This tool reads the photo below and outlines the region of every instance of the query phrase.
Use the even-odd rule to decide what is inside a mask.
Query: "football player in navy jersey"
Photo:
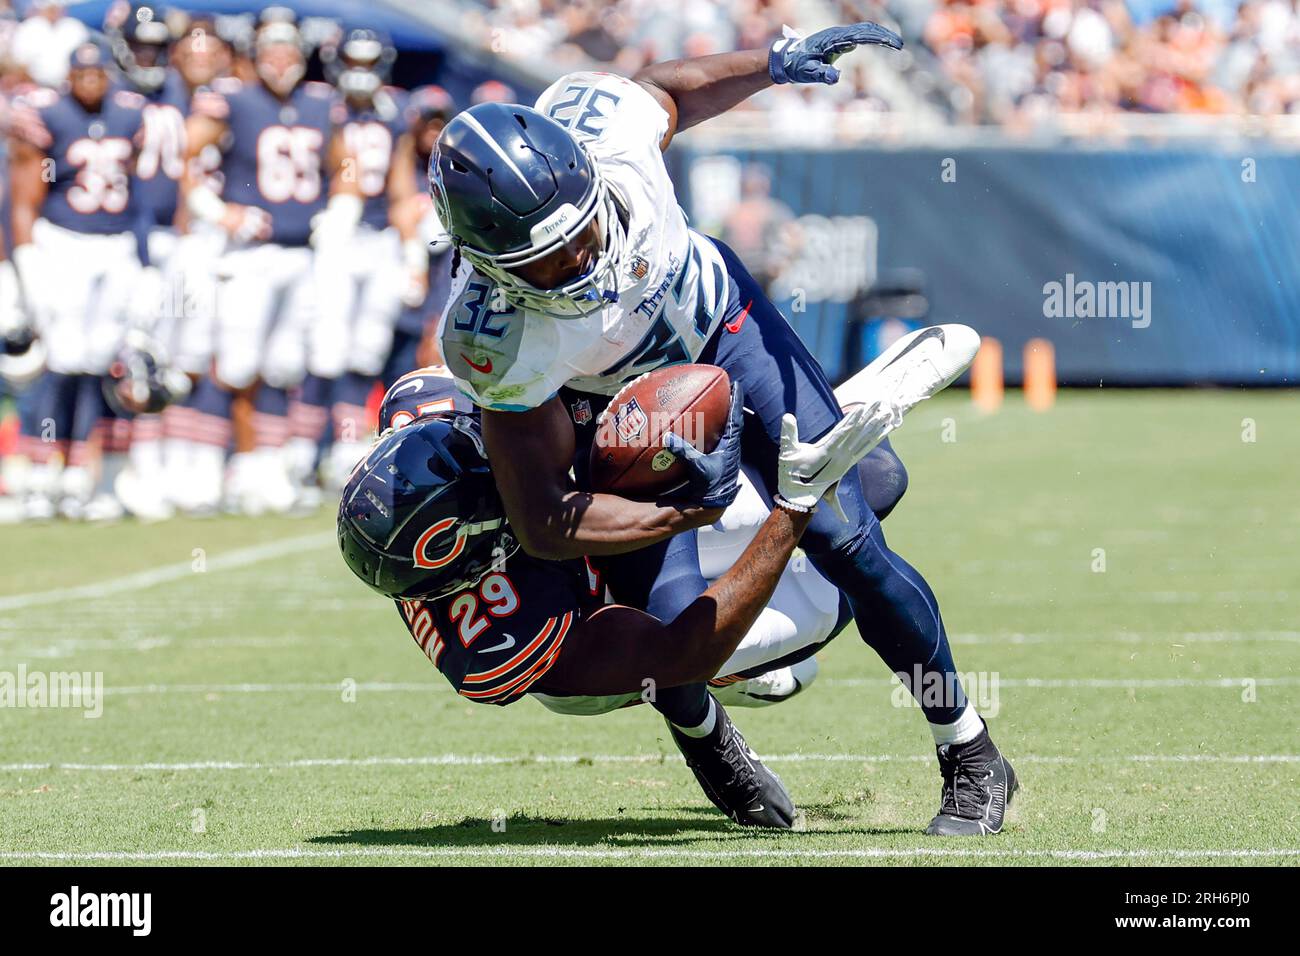
[[[434,84],[413,89],[407,97],[406,114],[407,130],[398,141],[394,161],[393,194],[391,218],[403,240],[404,306],[397,323],[392,346],[381,376],[386,389],[399,376],[417,366],[440,362],[435,333],[439,316],[449,294],[451,282],[451,240],[440,220],[426,186],[428,162],[440,133],[457,108],[446,90]]]
[[[141,141],[131,188],[138,253],[143,267],[133,292],[129,316],[130,324],[148,339],[153,357],[171,362],[163,343],[171,344],[180,318],[176,313],[184,307],[183,289],[171,296],[163,276],[171,272],[179,238],[175,225],[179,180],[184,166],[184,131],[193,91],[186,77],[169,66],[175,32],[186,26],[182,18],[167,18],[156,4],[116,0],[105,14],[104,30],[119,70],[129,87],[144,98]],[[114,483],[117,496],[129,512],[145,519],[167,518],[172,511],[163,487],[162,418],[158,413],[141,413],[131,417],[129,463]]]
[[[804,445],[792,432],[783,444],[778,470],[782,486],[794,500],[779,499],[760,523],[739,559],[671,622],[662,622],[637,609],[606,603],[600,574],[587,559],[546,560],[523,553],[509,525],[489,467],[477,413],[435,409],[457,399],[436,387],[438,369],[408,374],[391,388],[380,415],[394,425],[350,476],[340,505],[337,536],[346,563],[368,586],[395,600],[411,634],[427,657],[467,700],[507,705],[531,693],[559,712],[596,714],[643,699],[657,707],[662,691],[724,673],[769,602],[816,504],[834,493],[834,486],[895,424],[878,402],[853,409],[819,442]],[[719,809],[742,825],[790,828],[795,808],[779,779],[763,766],[719,703],[699,727],[669,729],[706,793]],[[743,414],[741,390],[735,386],[725,432],[738,435]]]
[[[365,403],[390,351],[406,278],[403,266],[402,240],[390,216],[390,202],[398,193],[394,163],[395,148],[406,127],[402,92],[386,84],[397,53],[386,36],[370,28],[351,28],[320,51],[326,74],[339,93],[336,121],[340,176],[354,180],[359,194],[336,192],[314,223],[312,241],[316,255],[319,316],[312,326],[308,354],[308,374],[302,390],[302,403],[314,409],[317,422],[332,412],[334,438],[323,468],[325,484],[337,490],[366,449]],[[416,187],[403,180],[400,194],[408,194]],[[319,439],[319,431],[306,437]]]
[[[305,370],[307,328],[314,315],[311,239],[313,219],[325,209],[330,188],[355,192],[356,185],[331,174],[329,151],[334,129],[335,92],[326,84],[304,81],[307,60],[297,26],[278,17],[262,24],[255,37],[256,83],[222,79],[196,94],[186,133],[186,160],[193,161],[215,146],[221,150],[220,193],[193,166],[187,165],[182,186],[187,213],[198,222],[221,225],[229,242],[221,261],[214,377],[199,382],[195,402],[210,451],[201,485],[212,506],[220,493],[220,463],[229,438],[231,401],[236,391],[253,395],[252,435],[237,434],[228,498],[240,511],[288,511],[298,498],[291,472],[303,469],[302,444],[290,444],[289,391],[301,383]],[[308,464],[316,452],[308,441]]]
[[[136,92],[110,89],[108,53],[96,43],[84,43],[72,52],[66,93],[37,88],[15,102],[11,122],[11,203],[13,259],[24,294],[47,351],[47,367],[36,421],[51,423],[54,442],[43,442],[42,456],[63,455],[64,468],[56,477],[49,460],[36,461],[28,504],[30,517],[52,517],[56,506],[67,517],[112,518],[122,513],[110,490],[121,460],[115,436],[106,435],[98,483],[92,474],[87,455],[92,434],[107,412],[100,381],[121,344],[128,297],[139,268],[132,228],[131,179],[142,123],[143,99]]]
[[[186,123],[195,94],[230,69],[230,51],[209,20],[171,17],[176,39],[168,51],[150,49],[160,37],[159,31],[135,31],[133,42],[114,41],[115,54],[124,73],[145,85],[144,129],[136,180],[140,231],[145,237],[146,281],[137,298],[140,322],[153,328],[153,336],[172,364],[197,381],[211,366],[216,295],[215,262],[224,245],[225,232],[216,224],[192,223],[179,203],[179,184],[184,170]],[[193,389],[187,397],[163,410],[160,424],[150,416],[140,416],[134,421],[129,468],[118,477],[117,492],[129,511],[147,519],[168,517],[177,506],[188,507],[191,462],[203,428],[192,405],[196,398]],[[209,176],[221,154],[215,146],[199,158],[200,168]],[[141,12],[156,7],[136,6],[126,24],[146,18]],[[159,62],[167,63],[161,84],[154,86]],[[157,13],[147,15],[147,22],[156,23]],[[124,38],[132,33],[123,27]]]

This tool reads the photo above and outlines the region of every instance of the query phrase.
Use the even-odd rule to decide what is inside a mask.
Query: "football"
[[[688,364],[656,370],[639,377],[620,390],[597,421],[597,432],[591,448],[590,471],[592,490],[648,501],[679,487],[686,479],[685,465],[663,446],[663,436],[671,431],[706,453],[715,449],[726,422],[730,398],[730,380],[725,371],[715,366]]]

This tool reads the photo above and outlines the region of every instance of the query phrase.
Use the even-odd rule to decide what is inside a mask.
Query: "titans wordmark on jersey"
[[[603,587],[597,574],[585,560],[541,561],[518,551],[499,570],[489,573],[475,586],[437,601],[397,601],[397,606],[416,644],[461,695],[474,702],[504,705],[519,699],[546,673],[558,657],[568,634],[586,615],[602,605]]]
[[[642,372],[695,360],[727,308],[731,284],[713,241],[689,228],[658,146],[667,130],[668,115],[646,89],[624,77],[585,71],[564,76],[544,92],[535,105],[584,143],[627,215],[627,239],[617,300],[584,317],[558,317],[509,305],[491,281],[465,264],[453,285],[440,332],[444,358],[462,390],[478,405],[497,410],[523,410],[541,405],[566,384],[580,391],[611,395]]]

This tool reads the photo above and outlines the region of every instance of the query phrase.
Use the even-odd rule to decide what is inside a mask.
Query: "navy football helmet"
[[[389,79],[397,53],[391,41],[383,34],[371,28],[360,27],[347,30],[338,41],[321,46],[320,53],[325,78],[345,96],[367,98],[374,96]]]
[[[139,92],[150,93],[160,89],[165,81],[170,43],[175,39],[172,29],[162,8],[156,4],[135,2],[131,0],[115,0],[105,14],[104,31],[118,66]]]
[[[135,414],[160,412],[167,406],[188,396],[192,384],[185,373],[171,365],[163,349],[146,334],[138,330],[131,330],[127,335],[123,345],[101,382],[106,402],[118,414],[124,416]]]
[[[452,412],[437,412],[383,436],[353,472],[344,489],[337,519],[338,542],[346,564],[364,583],[385,596],[403,600],[440,598],[474,585],[518,550],[489,468],[476,417]]]
[[[614,194],[583,145],[563,125],[533,109],[516,104],[481,103],[452,117],[440,135],[429,164],[430,189],[440,218],[458,249],[480,273],[496,282],[510,303],[563,317],[590,314],[618,296],[619,264],[626,242],[626,229]],[[570,242],[584,231],[594,218],[599,224],[603,246],[590,272],[556,289],[537,289],[510,271],[540,259]]]
[[[406,373],[397,379],[384,395],[378,410],[379,427],[381,434],[404,427],[421,418],[439,411],[459,411],[474,415],[477,411],[469,400],[459,391],[449,370],[444,366],[426,366]]]

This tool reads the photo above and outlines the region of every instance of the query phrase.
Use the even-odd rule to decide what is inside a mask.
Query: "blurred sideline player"
[[[190,20],[172,48],[171,65],[183,85],[185,98],[177,107],[181,113],[179,181],[167,184],[175,188],[174,246],[161,270],[162,298],[157,337],[170,352],[173,363],[187,374],[195,385],[210,373],[215,343],[217,295],[216,265],[226,243],[226,233],[220,224],[195,220],[180,201],[180,182],[185,176],[187,160],[186,132],[194,97],[220,77],[228,75],[231,65],[231,50],[210,20]],[[149,501],[162,502],[151,517],[165,517],[177,508],[202,511],[209,507],[201,497],[196,503],[190,491],[204,488],[211,462],[211,441],[229,437],[229,427],[206,422],[195,406],[204,400],[193,388],[184,400],[168,406],[162,413],[162,469],[156,481],[141,472],[126,474],[118,489],[130,508],[135,500],[145,509]],[[193,180],[205,182],[214,192],[220,192],[220,148],[214,145],[203,151],[192,162]],[[161,233],[167,228],[160,223],[154,232]]]
[[[451,289],[450,253],[451,241],[439,219],[427,187],[427,167],[438,136],[456,110],[451,96],[439,86],[429,85],[411,90],[406,103],[407,132],[399,139],[394,159],[392,220],[403,240],[404,288],[402,310],[397,321],[390,353],[380,376],[386,390],[402,374],[418,366],[442,362],[436,347],[436,326]]]
[[[191,507],[216,507],[222,492],[222,464],[231,433],[232,399],[237,392],[252,396],[251,429],[237,431],[226,491],[230,506],[248,513],[289,511],[298,500],[297,479],[309,468],[317,450],[309,436],[292,443],[288,391],[302,382],[306,365],[306,338],[314,313],[311,238],[313,218],[324,209],[329,186],[356,191],[340,177],[328,175],[327,151],[332,139],[334,93],[328,85],[305,81],[306,57],[296,25],[278,12],[260,25],[254,42],[257,83],[220,79],[196,94],[186,133],[185,205],[193,220],[221,225],[229,239],[220,261],[214,375],[200,380],[193,405],[202,440]],[[214,146],[221,148],[222,189],[219,196],[193,163]]]
[[[184,242],[177,227],[178,191],[185,164],[185,125],[194,91],[211,80],[224,66],[220,44],[204,21],[191,22],[182,14],[165,14],[159,5],[118,0],[107,12],[104,27],[119,70],[130,87],[144,98],[142,138],[131,189],[138,249],[143,268],[132,299],[129,319],[141,346],[130,345],[115,368],[125,371],[138,362],[169,366],[187,344],[191,350],[211,335],[212,294],[196,295],[200,287],[184,282]],[[173,511],[164,482],[163,419],[161,413],[141,413],[132,418],[129,466],[118,475],[114,489],[128,512],[147,519],[167,518]],[[109,395],[128,394],[138,383],[110,388]],[[188,388],[179,395],[157,396],[157,403],[188,396]],[[204,365],[211,351],[199,345]]]
[[[338,175],[355,182],[359,193],[336,191],[314,222],[311,240],[316,259],[318,315],[310,330],[307,375],[301,394],[318,438],[327,413],[332,420],[332,445],[323,466],[326,486],[338,489],[367,448],[366,402],[389,354],[406,284],[402,239],[390,219],[390,202],[415,190],[408,177],[397,183],[393,156],[406,127],[401,91],[386,85],[397,52],[385,36],[369,28],[352,28],[321,51],[326,75],[340,94],[335,118]],[[415,249],[421,260],[428,260],[423,248]]]
[[[123,340],[127,303],[139,269],[130,203],[131,176],[141,129],[143,99],[134,92],[110,89],[108,53],[96,43],[85,43],[73,50],[66,93],[37,88],[19,99],[12,112],[11,165],[13,259],[26,301],[47,352],[47,370],[39,386],[38,412],[27,426],[51,424],[55,441],[26,442],[34,457],[27,504],[29,518],[49,518],[57,511],[70,518],[112,519],[122,512],[111,490],[125,451],[126,434],[111,422],[100,383]],[[91,438],[97,428],[102,452],[97,481],[90,460]],[[63,457],[62,472],[54,470],[55,454]]]

